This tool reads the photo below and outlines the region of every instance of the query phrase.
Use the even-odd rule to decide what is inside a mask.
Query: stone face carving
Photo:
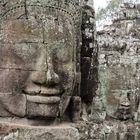
[[[80,59],[79,55],[81,38],[78,34],[80,33],[80,8],[75,2],[59,0],[55,1],[44,0],[37,1],[23,0],[17,1],[13,0],[9,1],[3,0],[0,4],[1,8],[0,23],[1,21],[0,32],[1,36],[0,41],[0,104],[1,117],[10,117],[17,116],[15,117],[39,118],[43,118],[45,119],[50,118],[63,117],[65,113],[69,109],[71,109],[71,115],[68,111],[69,116],[73,116],[72,119],[77,120],[80,116],[81,103],[79,87],[80,83],[80,64],[79,66]]]
[[[100,82],[99,97],[104,105],[99,112],[102,112],[103,108],[106,115],[105,119],[111,119],[111,118],[123,121],[128,120],[139,120],[139,82],[140,84],[139,75],[139,61],[140,55],[138,50],[140,44],[138,32],[139,26],[139,17],[140,13],[138,9],[138,5],[126,3],[124,3],[121,7],[119,11],[115,15],[112,25],[105,26],[103,31],[99,31],[98,42],[100,50],[99,51],[99,76]]]

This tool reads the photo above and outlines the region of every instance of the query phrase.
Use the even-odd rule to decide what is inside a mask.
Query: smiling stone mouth
[[[27,99],[27,101],[34,103],[47,104],[53,104],[60,103],[60,97],[56,96],[36,96],[26,95]]]
[[[33,89],[35,88],[28,89],[28,88],[24,90],[23,89],[23,93],[29,95],[34,95],[47,96],[60,96],[62,93],[63,92],[58,89],[52,88],[49,89],[43,88],[36,90]]]
[[[53,89],[55,88],[49,89],[45,88],[41,88],[41,90],[34,90],[33,88],[31,89],[27,89],[23,90],[23,92],[26,96],[27,97],[27,101],[34,103],[47,104],[53,104],[60,103],[60,98],[62,94],[62,93],[63,92],[58,89]]]

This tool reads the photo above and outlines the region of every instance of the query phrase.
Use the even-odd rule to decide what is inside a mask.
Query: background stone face
[[[105,26],[103,31],[98,32],[99,56],[98,58],[99,62],[99,67],[98,71],[99,77],[99,87],[98,91],[99,97],[102,101],[101,101],[104,105],[105,112],[110,116],[116,118],[116,117],[113,111],[116,110],[122,100],[124,100],[122,96],[126,96],[124,95],[127,94],[127,98],[126,99],[131,105],[131,112],[134,119],[137,115],[137,113],[139,104],[140,84],[140,73],[139,69],[140,63],[140,55],[139,51],[140,47],[139,35],[139,26],[140,26],[139,22],[140,10],[137,5],[136,5],[125,3],[126,4],[122,5],[119,11],[114,18],[113,24],[108,26]]]

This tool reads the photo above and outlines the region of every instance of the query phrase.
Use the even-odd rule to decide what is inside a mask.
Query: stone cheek
[[[0,108],[1,114],[0,116],[3,117],[12,117],[10,116],[15,117],[13,116],[24,117],[26,114],[26,106],[27,102],[26,97],[25,95],[14,95],[9,93],[9,94],[0,93]]]
[[[27,118],[35,118],[37,116],[43,116],[47,118],[51,117],[58,116],[59,110],[59,108],[58,103],[55,103],[51,104],[53,103],[49,104],[41,104],[33,102],[27,101],[27,114],[25,114],[29,117]]]

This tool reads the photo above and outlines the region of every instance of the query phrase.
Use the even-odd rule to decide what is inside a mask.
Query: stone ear
[[[76,75],[76,83],[80,83],[81,79],[81,72],[77,72]]]
[[[80,96],[80,90],[81,76],[81,72],[76,72],[75,77],[75,82],[74,80],[75,85],[74,83],[75,87],[73,87],[74,93],[73,91],[74,96]]]

